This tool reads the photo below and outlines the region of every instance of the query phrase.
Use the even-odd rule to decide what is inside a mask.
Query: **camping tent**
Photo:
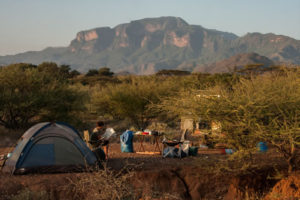
[[[35,125],[26,131],[21,138],[11,155],[5,163],[3,171],[17,174],[21,174],[31,172],[61,172],[78,170],[82,171],[88,167],[95,166],[97,160],[94,154],[86,145],[76,130],[70,126],[64,123],[58,123],[43,122]]]

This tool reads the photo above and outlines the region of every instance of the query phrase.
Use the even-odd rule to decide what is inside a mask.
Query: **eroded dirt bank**
[[[285,178],[278,182],[276,184],[273,188],[271,192],[266,196],[265,200],[272,200],[291,199],[300,199],[300,172],[296,173],[295,173],[286,178]]]
[[[278,180],[268,178],[275,172],[268,169],[260,170],[253,172],[245,173],[236,175],[228,173],[217,174],[213,172],[209,172],[197,167],[177,168],[160,170],[152,170],[136,172],[134,179],[134,186],[142,191],[143,196],[148,196],[152,194],[169,194],[180,199],[190,199],[194,200],[203,199],[224,199],[228,200],[237,199],[245,199],[246,196],[251,196],[262,197],[275,185]]]
[[[254,196],[263,198],[278,181],[267,178],[271,175],[264,170],[256,172],[252,174],[235,175],[225,174],[217,174],[205,171],[203,169],[195,167],[178,167],[176,168],[154,169],[140,170],[133,172],[126,184],[131,187],[132,199],[189,199],[193,200],[206,199],[245,199],[246,196]],[[7,199],[21,193],[27,192],[27,196],[38,199],[42,195],[48,199],[83,199],[89,196],[91,192],[97,192],[97,190],[107,189],[107,186],[93,184],[95,179],[90,179],[91,182],[86,182],[82,185],[82,180],[92,176],[96,177],[97,175],[89,173],[68,173],[64,174],[50,174],[32,175],[14,176],[3,174],[0,175],[1,182],[0,185],[0,199]],[[275,194],[287,193],[291,196],[295,195],[299,195],[299,173],[294,178],[290,178],[277,183],[268,199]],[[119,188],[111,188],[111,190],[119,190]],[[125,184],[125,182],[120,182],[120,184]]]

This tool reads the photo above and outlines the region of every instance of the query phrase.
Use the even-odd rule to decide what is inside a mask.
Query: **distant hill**
[[[74,69],[81,71],[86,71],[93,68],[97,69],[104,66],[108,67],[116,73],[125,71],[130,73],[143,74],[151,74],[163,69],[177,69],[193,71],[195,67],[203,65],[208,66],[208,64],[223,60],[235,55],[254,52],[267,57],[274,61],[287,62],[295,64],[300,64],[300,41],[286,36],[271,34],[250,33],[240,38],[236,34],[213,30],[204,28],[198,25],[190,25],[182,19],[177,17],[161,17],[159,18],[149,18],[133,21],[129,23],[121,24],[113,28],[107,27],[103,27],[79,32],[68,47],[54,48],[47,48],[41,51],[23,53],[10,56],[0,56],[0,66],[7,64],[19,62],[26,62],[37,64],[46,61],[51,61],[61,64],[69,64]],[[206,70],[216,72],[222,67],[214,67],[214,70]]]
[[[264,56],[262,56],[256,53],[245,53],[243,54],[239,54],[231,57],[227,59],[210,64],[206,65],[201,65],[194,68],[193,72],[217,73],[228,72],[233,72],[234,69],[240,69],[247,65],[257,64],[261,64],[264,67],[269,67],[276,64],[273,61],[268,58]]]

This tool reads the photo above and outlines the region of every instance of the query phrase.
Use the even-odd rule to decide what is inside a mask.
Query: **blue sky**
[[[79,31],[104,26],[108,26],[113,27],[119,24],[139,19],[151,17],[170,16],[181,17],[190,24],[194,24],[201,25],[206,28],[214,29],[231,32],[241,36],[249,32],[271,33],[286,35],[300,40],[300,0],[0,0],[0,55],[14,54],[34,50],[41,50],[50,46],[67,46]]]

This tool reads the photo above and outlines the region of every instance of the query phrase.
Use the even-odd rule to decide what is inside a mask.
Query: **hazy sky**
[[[130,21],[149,17],[172,16],[181,17],[190,24],[194,24],[201,25],[206,28],[214,29],[231,32],[241,36],[249,32],[273,33],[286,35],[300,40],[300,0],[0,0],[0,55],[14,54],[32,50],[41,50],[49,46],[67,46],[76,35],[78,31],[104,26],[108,26],[113,27],[122,23],[127,23]]]

